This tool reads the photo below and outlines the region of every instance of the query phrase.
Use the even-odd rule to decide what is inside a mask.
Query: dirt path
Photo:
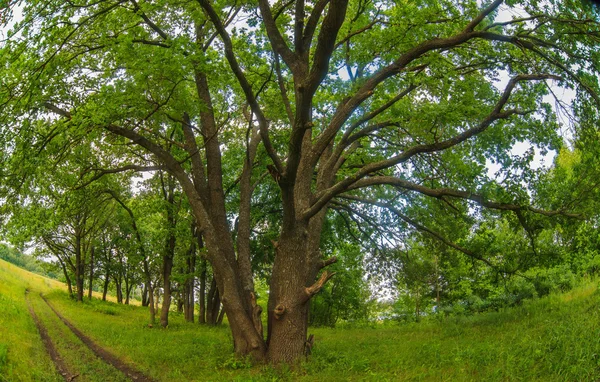
[[[65,380],[65,381],[70,382],[74,380],[77,376],[70,373],[64,362],[58,353],[56,348],[49,335],[46,329],[37,316],[32,306],[28,296],[29,294],[29,290],[25,290],[25,299],[27,303],[29,312],[32,317],[39,332],[43,343],[45,347],[47,352],[50,356],[55,365],[57,370]]]
[[[101,347],[79,330],[73,326],[71,322],[66,319],[49,303],[43,295],[40,295],[43,300],[64,324],[87,346],[100,358],[107,363],[111,365],[123,373],[134,381],[147,382],[154,382],[154,380],[139,371],[134,369],[112,354],[105,349]]]

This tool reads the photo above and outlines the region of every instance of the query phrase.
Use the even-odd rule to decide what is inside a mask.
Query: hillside
[[[33,309],[52,340],[70,376],[76,376],[76,381],[110,381],[128,380],[123,373],[99,359],[84,343],[71,332],[53,311],[51,306],[76,328],[126,364],[158,381],[263,380],[342,381],[349,380],[397,381],[412,380],[481,380],[492,381],[517,380],[532,381],[597,380],[600,376],[600,295],[597,282],[589,282],[567,293],[526,302],[523,306],[505,311],[408,325],[378,325],[332,329],[311,329],[316,339],[312,357],[297,370],[256,366],[232,357],[229,331],[226,327],[209,328],[187,323],[176,312],[168,329],[147,328],[147,311],[143,308],[95,301],[78,304],[68,299],[62,284],[25,271],[0,260],[0,381],[57,381],[62,379],[54,369],[27,307],[25,291]],[[48,298],[48,305],[40,296],[41,292]]]

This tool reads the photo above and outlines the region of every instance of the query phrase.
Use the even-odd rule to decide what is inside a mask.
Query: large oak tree
[[[17,162],[29,160],[32,147],[40,154],[48,141],[60,136],[71,145],[84,144],[101,154],[95,167],[80,170],[83,183],[110,172],[164,168],[177,180],[188,199],[204,241],[231,329],[236,353],[276,362],[297,360],[306,350],[309,301],[333,275],[324,268],[336,261],[321,254],[321,232],[329,210],[334,205],[357,213],[367,205],[393,211],[400,221],[431,234],[469,256],[477,254],[441,236],[405,213],[414,193],[448,204],[460,203],[511,212],[555,215],[565,212],[542,210],[530,196],[516,168],[527,167],[527,161],[514,161],[508,152],[514,143],[524,141],[547,150],[561,145],[556,115],[543,96],[553,93],[553,85],[576,89],[578,101],[598,107],[598,11],[577,1],[496,1],[479,6],[476,1],[298,0],[271,2],[267,0],[243,1],[47,0],[23,3],[23,18],[3,44],[0,58],[0,118],[5,149]],[[252,192],[270,182],[277,186],[281,223],[270,279],[267,332],[265,337],[253,285],[251,242],[255,239],[253,209],[260,204]],[[505,165],[512,181],[501,184],[485,175],[486,159]],[[237,189],[236,203],[232,203],[228,191]],[[28,168],[6,170],[9,176]],[[511,17],[495,18],[500,12]]]

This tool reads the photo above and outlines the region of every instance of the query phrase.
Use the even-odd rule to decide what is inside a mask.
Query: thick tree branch
[[[529,211],[538,214],[550,217],[560,215],[572,218],[583,219],[583,215],[560,210],[545,210],[527,205],[522,205],[511,203],[506,203],[491,201],[479,194],[468,191],[445,188],[431,188],[406,180],[390,176],[376,176],[363,179],[355,183],[350,190],[377,185],[389,185],[403,189],[413,191],[431,197],[440,199],[444,197],[450,197],[472,201],[484,207],[498,210],[511,211]]]
[[[185,149],[190,157],[191,161],[191,171],[193,180],[200,195],[206,195],[208,186],[205,176],[206,172],[197,143],[192,127],[189,115],[184,113],[182,124],[185,142]]]
[[[502,95],[491,112],[480,124],[453,137],[443,141],[427,144],[418,144],[389,159],[376,162],[370,163],[362,167],[354,174],[340,181],[328,189],[323,191],[316,195],[316,201],[308,210],[303,212],[302,217],[308,219],[324,207],[331,198],[347,189],[354,188],[355,183],[359,182],[363,178],[371,174],[407,161],[414,156],[418,154],[442,151],[457,145],[478,134],[484,131],[494,122],[501,119],[505,119],[516,114],[523,114],[530,113],[516,110],[501,111],[507,102],[514,88],[518,82],[525,81],[539,80],[551,78],[558,79],[558,77],[548,74],[533,74],[531,75],[519,75],[510,80],[505,89]]]
[[[345,16],[348,5],[348,0],[331,0],[327,14],[322,24],[314,54],[313,63],[305,87],[305,92],[309,96],[305,98],[312,100],[312,96],[316,91],[328,72],[329,68],[329,64],[333,50],[335,49],[335,43],[339,31],[345,19]]]
[[[225,55],[232,70],[237,79],[254,114],[256,115],[260,128],[261,137],[266,150],[279,173],[285,173],[282,162],[274,148],[269,135],[269,124],[264,115],[258,103],[251,86],[241,68],[233,51],[232,43],[228,33],[216,12],[210,4],[208,0],[197,0],[209,17],[222,39],[225,49]]]
[[[313,37],[319,21],[324,10],[330,0],[318,0],[314,5],[313,9],[306,24],[303,36],[303,50],[304,54],[308,54],[312,43]]]
[[[473,31],[477,25],[479,25],[488,15],[494,11],[502,4],[504,0],[495,0],[488,6],[474,19],[465,27],[464,31],[465,33]]]
[[[342,196],[346,199],[387,209],[403,221],[420,231],[428,234],[448,246],[455,249],[464,254],[474,259],[481,261],[492,268],[498,269],[498,266],[494,264],[484,257],[464,247],[463,247],[448,239],[441,234],[419,223],[405,215],[398,209],[388,203],[381,202],[352,196]],[[501,270],[506,273],[514,273],[511,271]]]
[[[280,55],[288,67],[296,74],[300,68],[300,62],[297,55],[293,52],[291,50],[278,29],[272,14],[268,0],[259,0],[258,2],[261,13],[268,37],[275,52]]]

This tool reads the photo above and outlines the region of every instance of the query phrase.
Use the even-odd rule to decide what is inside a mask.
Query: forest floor
[[[169,329],[148,328],[148,311],[144,308],[94,300],[77,303],[69,299],[62,284],[25,271],[0,260],[0,381],[122,381],[133,380],[180,381],[271,381],[281,380],[326,381],[600,381],[600,294],[597,282],[590,281],[567,293],[531,300],[516,308],[473,316],[448,318],[415,324],[390,324],[346,325],[336,328],[313,328],[316,340],[312,356],[298,368],[291,369],[287,367],[253,366],[249,361],[233,358],[230,334],[226,326],[211,328],[185,322],[181,314],[171,313]],[[126,368],[122,372],[108,360],[111,356]],[[98,348],[106,352],[104,359],[98,356]],[[75,328],[75,333],[64,322]],[[63,317],[63,321],[52,308]]]

